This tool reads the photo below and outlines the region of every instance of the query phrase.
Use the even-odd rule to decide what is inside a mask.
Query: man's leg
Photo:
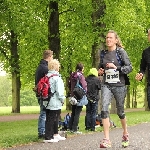
[[[38,102],[40,106],[40,113],[38,121],[38,136],[39,138],[43,138],[45,135],[45,124],[46,116],[46,112],[47,111],[43,110],[43,104],[41,100],[39,99],[38,98]]]
[[[73,124],[72,129],[75,133],[77,130],[78,124],[79,122],[80,112],[81,114],[82,108],[84,106],[77,106],[75,110],[75,114]]]
[[[98,102],[96,101],[93,103],[91,103],[91,130],[94,131],[95,131],[96,119],[96,115]]]
[[[147,87],[147,96],[148,106],[150,110],[150,86],[148,84]]]
[[[88,130],[91,129],[91,102],[89,100],[88,103],[86,106],[86,123],[85,124],[86,128],[84,129]]]
[[[72,107],[71,118],[69,120],[69,130],[72,130],[73,122],[74,122],[75,110],[77,106],[76,105],[72,105]]]

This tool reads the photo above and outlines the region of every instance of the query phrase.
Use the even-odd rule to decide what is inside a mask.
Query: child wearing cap
[[[86,79],[87,85],[87,92],[88,104],[86,106],[86,115],[85,126],[86,126],[85,130],[88,130],[95,131],[96,119],[97,112],[98,102],[100,98],[99,91],[101,88],[101,83],[99,78],[98,77],[98,72],[96,68],[91,68],[88,75]]]

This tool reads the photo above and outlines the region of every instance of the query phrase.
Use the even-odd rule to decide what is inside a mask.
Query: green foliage
[[[11,80],[7,77],[9,76],[0,76],[0,86],[1,84],[0,89],[0,106],[11,106],[12,102],[12,95],[11,90],[12,92]],[[23,106],[37,106],[38,104],[37,99],[34,92],[33,93],[32,89],[28,88],[25,88],[21,90],[20,97],[20,105]]]
[[[142,52],[148,45],[147,40],[146,29],[150,28],[149,24],[150,20],[150,1],[148,0],[104,0],[104,4],[102,0],[98,2],[97,7],[94,1],[86,0],[87,1],[66,0],[62,0],[60,1],[56,0],[59,5],[59,17],[61,48],[60,56],[61,68],[61,73],[64,79],[69,76],[69,73],[74,70],[77,63],[82,62],[86,68],[84,73],[86,76],[90,67],[91,69],[93,56],[92,49],[94,42],[99,43],[104,42],[104,38],[98,36],[103,34],[110,29],[117,31],[130,58],[133,66],[133,70],[130,74],[131,88],[129,89],[137,88],[140,83],[135,81],[135,75],[138,71]],[[15,68],[11,68],[10,62],[10,31],[13,30],[18,37],[19,63],[21,75],[21,89],[27,88],[31,90],[34,85],[34,74],[42,55],[43,50],[48,49],[48,21],[51,10],[48,10],[48,5],[50,1],[44,1],[40,0],[35,2],[34,0],[27,1],[25,0],[8,0],[6,1],[2,0],[0,7],[0,27],[0,44],[1,50],[0,61],[3,62],[5,70],[9,73]],[[22,94],[21,99],[21,105],[28,105],[35,104],[36,101],[33,93],[29,92],[25,89]],[[92,15],[96,8],[100,5],[106,5],[105,10],[105,15],[93,22]],[[105,29],[100,26],[95,27],[93,23],[98,22],[105,25]],[[11,94],[7,94],[8,98],[5,100],[5,105],[8,105],[8,100]]]
[[[10,105],[9,102],[8,97],[9,99],[9,95],[11,95],[11,80],[7,78],[9,77],[7,76],[0,76],[0,86],[1,84],[0,89],[0,106],[9,106]]]
[[[92,4],[89,0],[88,2],[84,1],[67,1],[64,6],[64,1],[63,1],[58,4],[63,7],[61,8],[60,6],[60,25],[61,45],[61,51],[60,60],[62,68],[61,72],[63,76],[68,77],[70,72],[75,70],[75,67],[78,62],[82,62],[84,64],[85,68],[85,73],[86,75],[88,70],[91,66],[91,53],[92,45],[94,40],[94,36],[95,36],[92,31],[92,20],[90,16],[91,16],[92,12]]]
[[[21,100],[20,105],[23,106],[37,106],[38,104],[38,102],[34,92],[30,89],[23,89],[25,90],[21,90],[20,97]]]

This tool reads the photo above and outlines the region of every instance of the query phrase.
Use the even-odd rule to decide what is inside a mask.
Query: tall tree
[[[59,14],[58,3],[57,1],[53,1],[53,0],[49,2],[49,10],[50,14],[48,22],[48,35],[49,47],[53,52],[54,50],[55,58],[59,59],[60,49],[60,40],[59,25]]]
[[[15,15],[12,9],[11,8],[10,3],[5,2],[7,1],[2,1],[1,6],[2,9],[0,10],[2,11],[1,15],[2,23],[1,21],[1,26],[6,26],[2,28],[1,29],[1,49],[0,54],[1,52],[1,59],[3,63],[4,61],[4,67],[11,73],[12,77],[12,113],[20,113],[20,68],[19,63],[18,46],[18,42],[17,31],[15,27],[16,24],[15,19]],[[4,18],[6,17],[7,19]]]

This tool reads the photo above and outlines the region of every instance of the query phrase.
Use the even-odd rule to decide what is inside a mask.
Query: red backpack
[[[40,80],[37,85],[37,98],[38,96],[41,100],[45,101],[49,101],[52,96],[53,96],[55,92],[53,93],[51,92],[49,79],[54,76],[59,76],[57,74],[53,74],[50,76],[45,76],[42,78]]]

